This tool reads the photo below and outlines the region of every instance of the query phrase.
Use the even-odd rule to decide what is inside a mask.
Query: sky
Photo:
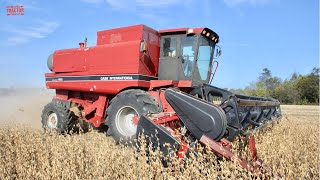
[[[195,0],[66,0],[0,0],[0,87],[45,87],[44,73],[49,71],[46,64],[47,58],[54,50],[78,47],[78,43],[88,37],[88,46],[94,46],[96,42],[96,31],[139,24],[144,24],[157,30],[182,27],[192,28],[197,27],[207,27],[218,33],[220,37],[219,45],[222,50],[222,56],[218,59],[219,67],[212,85],[224,88],[242,88],[255,81],[264,68],[268,68],[272,74],[283,79],[289,78],[293,72],[304,74],[310,73],[313,67],[319,67],[319,0],[313,0]],[[7,16],[6,6],[24,5],[24,16]]]

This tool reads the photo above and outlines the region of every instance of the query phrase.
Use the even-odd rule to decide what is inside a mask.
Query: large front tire
[[[159,111],[158,105],[154,98],[149,95],[146,91],[140,90],[127,90],[120,93],[111,100],[109,106],[107,110],[107,115],[106,124],[109,126],[107,134],[112,136],[117,143],[122,143],[127,144],[133,143],[136,136],[137,129],[137,125],[132,122],[134,116],[138,116],[138,118],[143,115],[150,113],[155,113]]]

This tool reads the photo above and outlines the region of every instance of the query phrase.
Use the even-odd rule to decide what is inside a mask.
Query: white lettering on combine
[[[109,80],[109,77],[101,77],[100,80]]]
[[[50,81],[63,81],[63,78],[54,78]]]
[[[111,77],[108,79],[113,80],[133,80],[133,77],[131,76],[117,76],[119,77],[115,76],[117,77]]]
[[[117,76],[113,77],[101,77],[100,80],[133,80],[133,77],[131,76]]]

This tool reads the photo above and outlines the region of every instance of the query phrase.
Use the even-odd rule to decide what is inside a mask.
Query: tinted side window
[[[162,45],[163,49],[162,47],[161,57],[177,57],[177,41],[176,37],[164,37],[162,43],[163,43]]]

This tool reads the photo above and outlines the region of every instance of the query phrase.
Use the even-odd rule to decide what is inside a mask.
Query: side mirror
[[[215,46],[214,59],[217,59],[221,56],[222,52],[220,46],[217,45]]]
[[[220,57],[222,53],[222,50],[220,49],[218,50],[217,51],[217,55]]]

